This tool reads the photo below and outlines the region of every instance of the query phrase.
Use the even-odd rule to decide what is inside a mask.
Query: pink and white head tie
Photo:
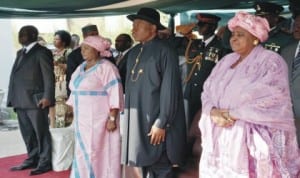
[[[94,48],[98,51],[99,51],[101,56],[104,57],[108,57],[112,56],[111,52],[110,51],[110,47],[111,45],[109,41],[104,38],[100,36],[90,36],[86,37],[82,43],[83,44],[89,45],[90,46]]]
[[[230,19],[228,23],[228,27],[230,31],[233,31],[234,28],[238,26],[243,28],[256,37],[262,42],[266,41],[268,38],[268,34],[270,30],[269,24],[267,20],[264,18],[250,14],[246,12],[240,11],[241,12],[237,12],[235,16],[231,19]]]

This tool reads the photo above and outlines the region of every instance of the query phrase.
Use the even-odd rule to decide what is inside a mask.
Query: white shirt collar
[[[296,57],[300,49],[299,50],[300,46],[300,40],[299,40],[295,53],[295,57]]]
[[[23,47],[25,50],[26,48],[26,52],[27,54],[29,50],[32,49],[35,44],[37,44],[37,40],[36,42],[33,42],[28,45]]]
[[[123,57],[131,48],[129,48],[127,49],[126,50],[122,52]]]
[[[212,41],[215,36],[216,35],[213,35],[211,36],[207,39],[203,42],[205,42],[205,46],[206,46]]]

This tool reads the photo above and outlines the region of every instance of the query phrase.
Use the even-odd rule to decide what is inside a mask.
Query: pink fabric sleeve
[[[111,64],[110,63],[108,64],[107,62],[107,67],[105,67],[104,81],[102,81],[106,84],[105,89],[108,94],[109,105],[111,109],[116,108],[118,108],[121,113],[124,109],[124,103],[123,90],[119,73],[117,68]]]
[[[206,115],[210,116],[210,112],[213,107],[219,105],[216,103],[214,103],[213,99],[214,99],[212,94],[211,93],[212,89],[211,88],[211,82],[214,81],[216,75],[217,77],[218,73],[218,70],[219,72],[220,68],[224,62],[225,61],[226,61],[227,56],[224,56],[217,64],[213,69],[210,75],[205,82],[203,87],[203,91],[201,96],[202,108],[202,114],[206,114]]]

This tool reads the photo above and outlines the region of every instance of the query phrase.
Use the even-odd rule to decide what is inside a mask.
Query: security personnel
[[[284,30],[291,34],[293,34],[294,26],[295,17],[299,14],[300,14],[300,6],[299,2],[296,2],[299,0],[289,0],[289,8],[291,15],[291,17],[287,19],[287,22],[283,24],[284,26],[283,25]]]
[[[278,15],[283,11],[283,7],[280,5],[274,3],[266,2],[257,2],[254,4],[255,14],[256,15],[265,18],[268,22],[270,26],[269,39],[265,42],[263,44],[265,48],[272,50],[278,53],[280,53],[281,49],[285,46],[289,44],[289,43],[292,39],[292,35],[288,33],[285,29],[287,29],[282,24],[286,24],[286,19]]]
[[[221,40],[214,33],[218,26],[218,22],[219,22],[221,18],[215,15],[202,13],[196,14],[197,24],[198,29],[198,33],[204,38],[200,43],[198,40],[193,40],[189,46],[189,44],[186,46],[185,57],[186,62],[188,66],[187,75],[185,79],[186,87],[184,93],[184,97],[188,102],[188,126],[190,126],[194,117],[199,109],[201,109],[201,94],[203,89],[203,85],[216,63],[222,57],[224,52]]]

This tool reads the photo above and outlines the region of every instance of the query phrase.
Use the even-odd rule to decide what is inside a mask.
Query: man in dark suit
[[[68,97],[70,94],[69,83],[72,74],[76,69],[84,60],[81,54],[81,47],[79,47],[74,50],[68,55],[67,63],[66,80],[67,87],[67,91]],[[83,38],[85,38],[88,36],[99,35],[98,31],[97,26],[92,24],[89,24],[81,28],[82,32]]]
[[[299,11],[295,18],[294,29],[293,31],[294,41],[284,48],[283,49],[281,54],[282,56],[286,61],[288,66],[289,71],[289,75],[290,89],[293,106],[294,115],[297,131],[298,145],[300,148],[300,13]]]
[[[116,64],[119,70],[120,75],[122,82],[123,88],[125,94],[125,88],[126,72],[126,68],[128,53],[133,44],[133,39],[127,34],[119,34],[115,40],[115,47],[116,49],[119,53],[117,57],[116,58]]]
[[[30,168],[34,168],[30,173],[30,175],[37,175],[48,171],[52,169],[51,160],[51,139],[49,130],[48,115],[48,107],[54,104],[54,83],[53,60],[51,51],[37,43],[38,31],[34,26],[23,26],[19,32],[19,43],[24,47],[17,52],[17,57],[12,69],[10,78],[7,102],[7,106],[13,107],[17,114],[21,133],[26,146],[28,157],[22,164],[11,168],[12,171],[22,170]]]
[[[67,89],[67,93],[68,97],[70,95],[69,82],[71,78],[71,76],[76,69],[84,60],[81,53],[81,47],[79,47],[74,50],[68,55],[67,63],[66,80]],[[85,38],[89,36],[99,35],[98,31],[97,26],[92,24],[89,24],[83,27],[82,28],[82,32],[83,38]],[[115,64],[114,58],[112,57],[108,58],[106,58],[110,61]]]

